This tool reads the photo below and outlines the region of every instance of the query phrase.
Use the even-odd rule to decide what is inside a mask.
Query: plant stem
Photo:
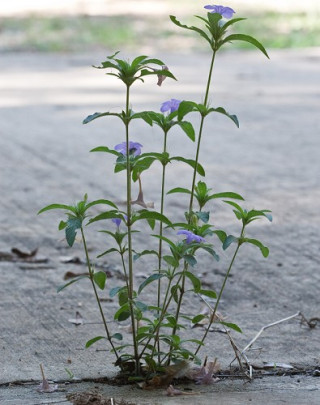
[[[124,273],[125,277],[126,285],[128,290],[129,290],[128,277],[126,269],[126,267],[124,259],[124,254],[122,253],[120,253],[121,257],[121,260]],[[121,245],[120,248],[121,250]]]
[[[170,280],[167,290],[166,295],[162,309],[161,314],[159,318],[158,323],[155,327],[153,331],[153,333],[157,333],[155,337],[154,336],[155,341],[157,341],[159,336],[160,331],[161,323],[163,320],[170,304],[173,297],[172,291],[170,295],[168,299],[170,286],[171,286],[171,281],[173,280]],[[150,341],[154,338],[150,337],[144,347],[140,354],[140,358],[141,358],[150,342]],[[177,285],[179,284],[182,278],[182,274],[181,274],[178,279],[177,283],[175,284]],[[167,297],[168,301],[166,303]]]
[[[189,224],[191,220],[191,216],[193,208],[193,204],[196,178],[198,166],[200,151],[201,142],[204,123],[205,115],[201,115],[201,118],[199,130],[197,145],[195,160],[195,164],[193,174],[191,192],[189,206],[189,211],[188,209],[189,215],[188,222]],[[215,59],[216,51],[213,51],[209,72],[207,82],[205,96],[204,101],[204,105],[207,106],[212,76],[214,63]],[[178,319],[184,293],[185,280],[185,276],[183,276],[182,281],[182,286],[176,313],[176,320],[178,323]],[[185,272],[188,269],[188,265],[189,264],[185,263],[184,268]],[[173,329],[173,335],[176,331],[176,328]],[[168,363],[170,363],[170,357],[169,355]]]
[[[164,222],[160,221],[159,230],[159,246],[158,251],[159,255],[158,262],[158,268],[159,272],[161,270],[162,260],[162,245],[163,227],[163,223]],[[167,165],[163,164],[162,174],[161,195],[161,202],[160,211],[161,215],[163,215],[164,209],[164,198],[165,182],[166,170],[166,166]],[[158,282],[158,295],[157,306],[160,307],[161,297],[161,279],[159,279]],[[164,131],[164,136],[163,153],[166,153],[167,137],[167,131]]]
[[[191,192],[188,213],[189,211],[188,223],[190,224],[193,208],[193,204],[196,178],[198,166],[200,151],[201,142],[205,117],[205,115],[201,115],[201,118],[197,143],[197,146],[195,160],[195,164],[193,174]],[[207,82],[205,96],[204,101],[204,105],[207,106],[212,76],[214,63],[215,59],[216,52],[214,49],[212,56],[208,77]],[[182,286],[176,313],[176,320],[178,323],[178,319],[184,293],[185,280],[185,276],[183,276],[182,281]],[[185,263],[185,272],[188,268],[188,265],[189,264]],[[174,328],[172,334],[175,334],[177,328]],[[170,362],[170,356],[169,354],[168,365]]]
[[[205,340],[210,329],[215,319],[215,317],[225,286],[234,263],[236,257],[238,253],[239,249],[241,245],[241,240],[244,234],[245,225],[243,225],[242,228],[239,240],[238,241],[237,247],[234,253],[231,261],[225,276],[224,279],[222,286],[220,290],[212,313],[210,319],[208,327],[207,327],[203,336],[201,340],[201,344],[199,344],[194,354],[196,356]]]
[[[95,296],[99,309],[100,313],[104,326],[107,337],[110,344],[116,356],[117,360],[119,359],[119,356],[115,347],[112,341],[112,338],[110,332],[108,328],[107,323],[99,298],[94,280],[93,275],[94,277],[94,273],[92,269],[89,257],[86,241],[83,229],[81,226],[81,233],[85,252],[87,265],[89,273],[90,280],[94,291]]]
[[[201,141],[205,116],[202,115],[199,130],[196,153],[194,170],[193,173],[191,192],[189,207],[189,214],[190,216],[193,208],[194,191],[195,189],[196,176],[198,167]],[[209,72],[206,89],[204,101],[204,105],[207,106],[212,76],[214,63],[215,59],[216,51],[213,51],[211,63],[210,67]]]
[[[162,239],[163,231],[163,223],[164,222],[160,221],[159,229],[159,233],[160,239],[159,238],[158,256],[158,272],[160,273],[162,265],[162,247],[163,243]],[[166,165],[167,164],[163,163],[162,174],[161,191],[161,195],[160,212],[162,216],[164,212],[164,201],[165,185],[166,169]],[[161,280],[159,277],[158,281],[157,292],[157,306],[160,307],[161,301]],[[167,145],[167,131],[164,131],[164,133],[163,154],[166,153]],[[158,348],[158,353],[160,353],[160,346],[160,342],[155,340],[155,344],[157,344]],[[160,363],[160,354],[158,356],[158,360]],[[158,310],[158,316],[160,312]]]
[[[128,278],[129,278],[128,282],[129,286],[128,291],[128,300],[130,309],[131,317],[132,333],[134,350],[135,366],[135,371],[136,375],[139,375],[140,371],[139,357],[137,340],[136,339],[136,328],[134,315],[133,300],[133,269],[132,246],[131,217],[131,174],[130,159],[129,136],[129,95],[130,85],[126,85],[126,120],[125,124],[126,132],[126,167],[127,189],[127,216],[128,238]]]

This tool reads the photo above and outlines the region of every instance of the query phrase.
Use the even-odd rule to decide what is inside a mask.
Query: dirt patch
[[[105,396],[94,390],[90,391],[84,391],[86,392],[68,394],[66,397],[73,405],[136,405],[135,403],[129,402],[122,399],[121,400],[117,400],[113,398],[108,398]]]

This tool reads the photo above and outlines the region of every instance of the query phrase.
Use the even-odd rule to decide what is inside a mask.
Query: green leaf
[[[245,214],[243,209],[236,203],[232,201],[230,201],[224,200],[224,202],[234,207],[241,215],[241,217],[244,217],[244,213]]]
[[[184,273],[186,277],[190,280],[193,286],[194,290],[194,292],[198,293],[201,289],[201,282],[199,278],[197,277],[192,273],[188,271],[185,271]]]
[[[73,211],[71,212],[75,213],[75,210],[73,206],[66,205],[62,204],[51,204],[41,209],[38,213],[38,215],[46,211],[52,210],[55,209],[63,209],[69,211]]]
[[[248,243],[249,243],[258,247],[260,250],[264,258],[268,257],[269,253],[269,249],[265,246],[258,240],[254,239],[245,238],[241,240],[243,241],[241,242]]]
[[[170,15],[170,18],[173,23],[178,26],[185,29],[191,30],[196,32],[204,38],[210,45],[211,43],[211,41],[207,34],[202,30],[197,27],[192,26],[190,27],[186,25],[184,25],[180,22],[177,20],[175,16]]]
[[[239,239],[236,237],[232,235],[228,235],[223,244],[223,249],[225,250],[233,243],[238,243]]]
[[[134,182],[137,181],[138,178],[141,173],[146,170],[149,169],[152,164],[156,159],[153,157],[145,157],[147,158],[139,159],[135,164],[132,173],[132,178]]]
[[[189,165],[194,169],[197,165],[197,172],[202,176],[205,176],[205,173],[204,169],[200,163],[199,163],[196,165],[196,162],[195,161],[191,159],[187,159],[179,156],[175,156],[170,158],[170,161],[172,161],[174,160],[183,162]]]
[[[184,121],[180,121],[177,123],[190,139],[194,142],[195,140],[195,132],[193,126],[190,122]]]
[[[179,300],[178,291],[180,291],[180,289],[179,285],[175,285],[173,286],[172,286],[171,290],[171,294],[175,302],[178,303]]]
[[[236,324],[227,322],[220,321],[217,323],[219,323],[238,332],[241,333],[242,333],[242,332],[241,328],[237,325]]]
[[[197,111],[197,105],[195,102],[189,101],[183,101],[179,104],[178,111],[178,120],[181,121],[184,117],[184,116],[193,111]]]
[[[187,189],[179,187],[175,188],[174,188],[167,192],[167,194],[178,193],[182,193],[191,194],[191,191]]]
[[[194,267],[197,263],[197,261],[193,255],[184,255],[183,258],[190,266]]]
[[[225,232],[221,230],[216,230],[212,232],[215,233],[218,237],[223,244],[224,242],[227,237],[227,236],[226,232]]]
[[[176,249],[176,245],[169,239],[163,236],[158,235],[154,234],[150,235],[154,237],[155,237],[164,241],[169,244],[169,245],[173,250],[174,252]]]
[[[131,117],[131,119],[142,119],[148,124],[151,126],[153,125],[153,121],[148,111],[142,111],[144,112],[134,113]]]
[[[65,221],[60,221],[58,228],[60,230],[62,230],[66,228],[67,226],[67,222]]]
[[[219,261],[220,259],[219,255],[217,254],[211,246],[202,246],[202,250],[203,249],[213,256],[216,261]]]
[[[115,297],[120,291],[127,288],[125,285],[125,287],[121,287],[117,286],[119,287],[114,287],[110,290],[109,294],[111,298]]]
[[[159,257],[159,255],[157,251],[153,250],[145,250],[141,252],[135,252],[135,255],[133,256],[133,260],[138,260],[141,256],[148,255],[157,255],[155,256]]]
[[[101,290],[104,290],[107,277],[106,273],[102,271],[101,271],[94,273],[93,277],[94,281],[98,286]]]
[[[83,120],[83,124],[86,124],[98,118],[105,116],[116,116],[120,118],[121,118],[121,115],[116,113],[111,113],[107,112],[101,113],[97,112],[93,114],[88,116],[88,117]]]
[[[220,198],[228,198],[240,200],[244,200],[244,198],[240,195],[236,193],[232,192],[220,192],[222,193],[217,193],[213,194],[208,197],[208,200]]]
[[[202,222],[207,223],[208,223],[210,214],[209,212],[200,211],[195,213],[196,215]]]
[[[63,285],[58,287],[57,289],[57,293],[61,292],[64,289],[70,285],[76,282],[77,282],[82,279],[89,279],[89,275],[83,275],[73,279],[67,283]]]
[[[111,338],[111,339],[122,340],[123,340],[123,335],[120,333],[116,333],[112,335]]]
[[[157,220],[162,222],[169,226],[172,226],[172,224],[169,219],[165,216],[155,211],[140,210],[138,215],[134,216],[134,218],[132,222],[133,223],[140,220],[145,219],[149,220],[149,219],[153,220]]]
[[[78,218],[70,217],[72,218],[68,218],[67,222],[67,226],[65,229],[65,233],[67,242],[70,247],[72,247],[74,243],[76,236],[77,233],[76,230],[81,228],[82,226],[82,221]]]
[[[144,312],[148,310],[148,305],[147,305],[140,301],[134,301],[135,306],[141,311]]]
[[[138,294],[140,294],[145,287],[151,283],[156,280],[158,280],[165,276],[164,274],[159,273],[155,273],[151,275],[141,283],[138,290]]]
[[[102,339],[106,339],[106,337],[102,336],[96,336],[96,337],[91,339],[88,341],[87,342],[85,346],[87,348],[88,348],[93,344],[98,341]]]
[[[179,266],[179,261],[177,260],[172,256],[165,255],[167,256],[163,256],[163,260],[168,264],[174,268],[180,267]]]
[[[249,43],[255,46],[256,47],[269,59],[268,53],[261,43],[251,36],[246,35],[242,34],[232,34],[224,38],[224,39],[221,43],[219,47],[220,47],[225,43],[235,41],[235,40],[242,41]]]
[[[226,116],[232,120],[239,129],[239,123],[238,119],[236,115],[232,115],[228,113],[227,113],[225,109],[221,107],[217,107],[219,108],[212,108],[208,109],[206,114],[208,114],[212,112],[217,112],[222,114]]]
[[[201,314],[199,314],[192,318],[192,323],[195,324],[199,323],[201,321],[206,318],[207,318],[207,315]]]
[[[92,218],[89,220],[89,224],[90,224],[97,221],[108,219],[116,218],[124,220],[123,219],[123,215],[119,214],[118,211],[115,211],[111,210],[106,212],[105,212],[96,216],[97,217]]]
[[[211,290],[209,290],[201,289],[198,293],[205,296],[213,299],[217,298],[217,295],[215,291]]]
[[[95,205],[102,204],[111,206],[116,209],[118,209],[118,207],[112,201],[104,199],[100,199],[91,202],[87,204],[86,209],[87,209]]]
[[[124,321],[129,318],[131,314],[129,310],[129,304],[127,303],[125,304],[119,308],[117,312],[115,313],[114,318],[115,320],[120,321],[118,322]]]
[[[98,255],[97,258],[99,258],[112,252],[116,252],[120,254],[120,251],[118,249],[114,248],[111,248],[106,251]],[[100,231],[103,232],[105,231]]]
[[[139,78],[146,76],[153,75],[160,75],[165,76],[171,78],[175,80],[177,80],[173,74],[168,70],[162,69],[164,70],[160,70],[152,71],[146,69],[142,69],[140,72],[140,74]]]
[[[92,152],[103,152],[112,154],[118,157],[121,156],[121,153],[118,152],[105,146],[100,146],[95,148],[89,151]]]

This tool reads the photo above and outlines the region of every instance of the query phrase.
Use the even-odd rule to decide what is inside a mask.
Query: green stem
[[[126,285],[129,292],[129,290],[128,277],[125,263],[124,258],[124,254],[122,253],[120,253],[121,257],[122,265],[125,277]],[[121,250],[121,245],[120,247],[120,252]]]
[[[195,160],[195,164],[193,174],[191,192],[188,213],[189,211],[188,223],[190,223],[193,209],[193,204],[195,188],[196,178],[198,166],[200,151],[201,142],[203,130],[205,115],[201,115],[201,118],[197,143],[197,146]],[[207,106],[210,88],[216,52],[217,51],[213,51],[207,82],[205,96],[204,101],[204,105]],[[179,299],[177,310],[177,323],[178,319],[179,313],[181,306],[184,293],[185,277],[183,275],[182,284],[182,288],[181,293]],[[185,263],[185,270],[188,270],[188,265],[189,264]],[[168,362],[170,362],[170,354],[169,356]],[[172,332],[175,333],[175,328]]]
[[[119,356],[115,347],[112,341],[112,338],[110,332],[108,328],[106,319],[104,315],[97,291],[93,276],[94,276],[94,273],[92,269],[89,257],[86,241],[83,229],[81,226],[81,231],[84,248],[89,275],[90,279],[94,292],[95,296],[99,309],[100,313],[104,326],[107,337],[110,344],[116,356],[117,360],[119,359]]]
[[[173,296],[172,292],[169,297],[169,299],[168,297],[172,279],[170,281],[167,290],[166,295],[162,309],[158,322],[158,323],[152,332],[157,334],[154,338],[156,342],[157,341],[159,336],[161,323],[163,320],[170,304],[173,297]],[[150,337],[147,341],[147,343],[145,344],[143,349],[140,354],[140,358],[141,358],[150,342],[153,338],[154,337]],[[178,279],[177,283],[175,284],[179,284],[182,278],[182,274],[181,274]],[[167,298],[168,300],[166,303]]]
[[[160,235],[158,253],[159,253],[158,264],[158,268],[159,272],[161,270],[162,260],[162,247],[163,243],[162,239],[163,233],[163,223],[164,222],[160,221],[159,230],[159,237]],[[162,176],[161,193],[161,201],[160,212],[162,216],[164,212],[164,200],[165,182],[166,170],[166,166],[167,165],[163,164]],[[157,306],[160,307],[161,299],[161,279],[159,279],[158,282],[158,295]],[[163,154],[166,153],[167,141],[167,131],[164,132],[164,137]]]
[[[194,354],[196,356],[205,340],[210,329],[215,319],[215,317],[225,286],[234,263],[236,257],[238,253],[239,249],[241,245],[241,240],[243,237],[244,233],[245,225],[243,225],[237,247],[235,251],[227,271],[221,288],[218,295],[213,311],[210,318],[209,324],[205,331],[204,335],[201,340],[201,343],[197,348]]]
[[[184,272],[187,271],[188,267],[188,263],[186,262],[184,262],[184,271],[183,273],[181,287],[179,299],[177,304],[176,313],[175,320],[176,318],[176,324],[173,329],[171,335],[172,336],[176,334],[178,321],[183,298],[185,291],[185,280],[186,278]],[[170,364],[171,359],[172,345],[168,354],[168,358],[167,365],[171,365]]]
[[[205,116],[202,115],[199,130],[196,153],[194,170],[193,173],[191,192],[189,207],[189,214],[190,216],[193,208],[194,191],[195,189],[196,176],[198,167],[201,141]],[[211,63],[210,67],[209,72],[206,89],[204,101],[204,105],[207,106],[210,88],[213,70],[214,63],[215,59],[216,51],[213,51]]]
[[[162,265],[162,249],[163,243],[162,239],[163,231],[163,223],[164,222],[160,221],[159,229],[159,233],[160,239],[159,238],[158,257],[158,272],[160,273]],[[163,163],[162,174],[161,191],[161,195],[160,212],[162,216],[164,212],[164,203],[165,185],[166,169],[166,165],[167,164]],[[161,301],[161,280],[159,277],[158,281],[157,292],[157,306],[160,307]],[[163,154],[166,153],[167,145],[167,131],[164,131],[164,133]],[[158,354],[159,352],[160,353],[160,342],[155,340],[155,344],[159,345],[158,346]],[[158,358],[159,363],[160,361],[160,354],[159,354]],[[159,312],[158,310],[158,314],[159,316]]]
[[[136,375],[139,375],[140,371],[139,357],[137,340],[136,339],[136,328],[134,315],[133,300],[133,268],[132,245],[131,215],[131,174],[130,159],[129,136],[129,95],[130,85],[127,85],[126,90],[126,119],[125,123],[126,133],[126,167],[127,189],[127,217],[128,239],[128,282],[129,286],[128,291],[128,300],[130,309],[131,317],[132,332],[134,351],[135,365],[135,369]]]

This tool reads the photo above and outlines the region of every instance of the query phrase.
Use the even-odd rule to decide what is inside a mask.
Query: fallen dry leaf
[[[58,390],[58,385],[56,384],[49,384],[49,382],[45,379],[43,379],[43,380],[40,384],[37,389],[38,392],[45,393],[50,393],[54,392]]]
[[[169,386],[166,391],[167,392],[167,396],[174,397],[172,396],[189,395],[196,395],[196,393],[192,392],[184,392],[179,389],[174,388],[172,385],[169,385]]]
[[[33,257],[37,254],[38,248],[37,248],[30,252],[25,252],[17,248],[12,248],[11,251],[13,253],[19,257],[20,258],[24,258],[24,259],[28,258],[32,258]]]
[[[77,326],[82,325],[83,323],[83,319],[80,313],[77,310],[76,315],[77,316],[73,319],[68,319],[68,322],[75,324]]]
[[[64,276],[64,280],[66,280],[74,278],[85,275],[89,275],[90,274],[86,272],[84,273],[76,273],[69,271],[67,272],[66,272]]]
[[[216,358],[213,362],[209,362],[200,368],[194,369],[189,373],[188,377],[192,379],[197,383],[195,384],[205,385],[209,385],[217,382],[221,379],[215,377],[215,373],[217,373],[220,369],[220,365],[217,361],[217,359]]]
[[[40,368],[42,377],[42,381],[39,386],[38,385],[37,391],[43,393],[50,393],[54,392],[58,390],[58,385],[53,384],[49,384],[48,380],[45,377],[43,368],[42,364],[40,364]]]
[[[82,260],[79,257],[75,256],[64,256],[60,257],[60,263],[66,263],[66,264],[70,263],[77,264],[83,264]]]

